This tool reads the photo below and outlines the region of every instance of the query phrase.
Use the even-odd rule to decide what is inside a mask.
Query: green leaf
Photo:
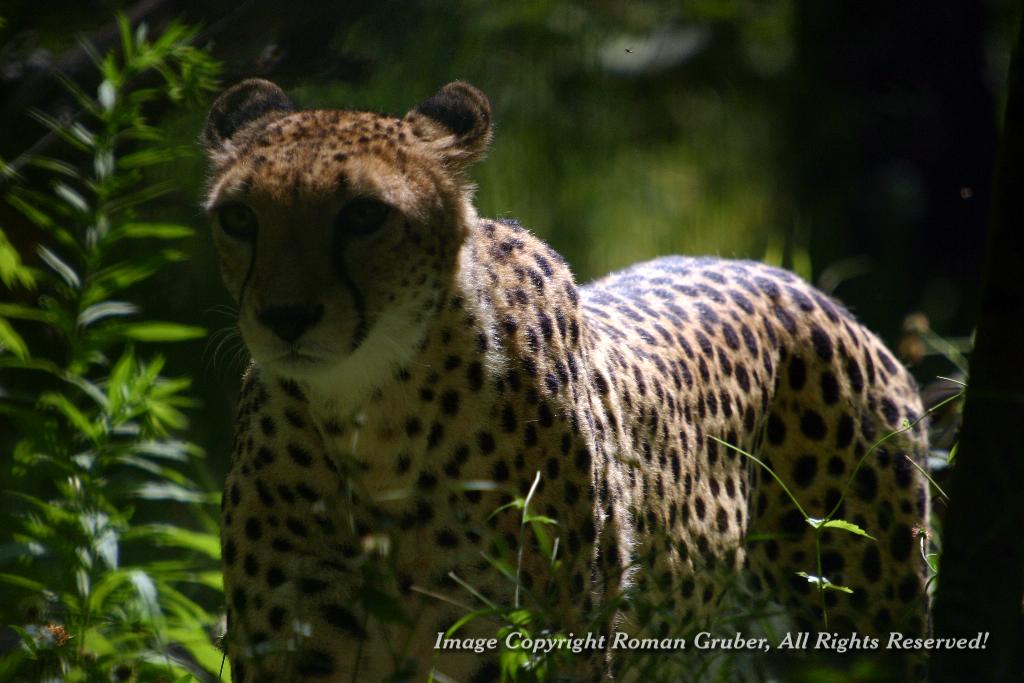
[[[33,204],[29,202],[27,198],[13,192],[6,197],[9,204],[16,209],[32,223],[37,226],[44,229],[52,229],[55,224],[53,218]]]
[[[26,542],[12,542],[0,544],[0,564],[5,564],[13,560],[17,560],[32,556],[42,556],[46,554],[46,548],[33,540]]]
[[[127,170],[146,167],[165,163],[183,156],[187,153],[187,148],[163,147],[147,147],[118,158],[117,165],[120,169]]]
[[[103,576],[97,581],[93,587],[92,593],[88,596],[89,603],[92,609],[107,611],[106,600],[125,584],[129,575],[129,571],[124,569],[118,569],[104,572]]]
[[[530,522],[531,528],[538,542],[538,544],[544,556],[550,560],[553,558],[553,545],[550,537],[543,525],[548,523],[555,524],[554,520],[543,517],[537,516],[524,521]]]
[[[526,523],[534,523],[552,525],[557,525],[558,523],[555,519],[542,515],[535,515],[528,513],[524,515],[523,521]]]
[[[77,180],[81,180],[81,174],[75,166],[62,160],[54,158],[39,156],[31,158],[29,165]]]
[[[3,231],[0,229],[0,280],[9,288],[19,285],[26,289],[35,289],[35,279],[33,270],[23,264],[19,253],[9,241]]]
[[[201,553],[214,560],[220,561],[220,543],[218,535],[194,531],[167,524],[152,524],[142,526],[136,526],[124,534],[125,540],[137,540],[142,539],[160,546],[183,548]]]
[[[181,462],[187,461],[189,456],[190,451],[195,450],[195,446],[184,441],[174,440],[167,440],[165,441],[156,441],[137,444],[135,446],[139,453]]]
[[[802,572],[796,572],[797,575],[803,577],[810,583],[818,586],[822,590],[827,589],[852,594],[853,590],[845,586],[844,586],[830,582],[826,577],[822,577],[811,575],[806,572],[800,571]]]
[[[133,192],[120,195],[115,199],[110,201],[107,205],[107,209],[111,214],[116,213],[140,204],[148,202],[160,197],[174,190],[174,185],[168,181],[146,186]],[[141,137],[137,135],[134,137]]]
[[[57,119],[39,110],[32,110],[27,113],[37,121],[61,138],[79,150],[88,151],[92,148],[95,142],[95,135],[80,123],[74,123],[69,126]]]
[[[65,282],[69,286],[76,290],[81,287],[81,281],[75,270],[54,253],[44,246],[40,245],[37,248],[37,252],[44,262],[52,268]]]
[[[149,615],[151,620],[159,620],[162,615],[159,604],[157,589],[152,579],[146,572],[139,570],[132,570],[129,575],[129,580],[135,588],[145,607]]]
[[[151,500],[170,500],[185,503],[209,503],[216,500],[216,494],[189,489],[169,482],[151,482],[139,486],[134,493],[136,497]]]
[[[85,149],[91,149],[95,146],[96,140],[95,134],[85,126],[79,122],[74,122],[67,130],[68,139],[75,140]]]
[[[48,407],[56,409],[61,414],[84,435],[94,441],[99,436],[100,430],[88,417],[63,394],[55,392],[45,392],[40,397],[37,404],[41,407]]]
[[[0,583],[5,583],[31,591],[40,593],[46,590],[46,586],[42,583],[38,582],[16,574],[0,573]]]
[[[0,661],[0,680],[9,681],[19,680],[18,676],[23,675],[27,664],[34,655],[34,638],[27,632],[19,627],[13,625],[9,627],[21,637],[22,647],[18,648],[12,648]]]
[[[144,257],[139,257],[110,266],[97,273],[90,284],[83,298],[83,305],[87,306],[105,300],[111,293],[119,291],[148,278],[169,263],[180,261],[185,258],[185,254],[181,251],[170,249],[164,249]]]
[[[829,520],[810,517],[804,519],[812,528],[836,528],[874,540],[877,540],[861,528],[855,524],[841,519],[831,519]]]
[[[31,505],[42,513],[47,523],[52,526],[57,526],[65,524],[70,525],[77,525],[79,520],[76,515],[61,507],[52,503],[31,495],[15,491],[11,491],[7,494]]]
[[[97,179],[101,182],[105,181],[113,174],[115,163],[113,151],[108,149],[99,149],[95,151],[93,158],[93,166]]]
[[[445,633],[445,638],[450,638],[456,634],[464,625],[480,617],[490,616],[500,611],[499,610],[489,608],[485,609],[481,609],[467,613],[458,619],[449,627]]]
[[[112,111],[117,101],[117,91],[114,85],[108,80],[103,80],[98,87],[98,94],[97,98],[101,106],[108,112]]]
[[[66,373],[61,373],[62,379],[76,387],[96,403],[98,407],[105,411],[109,411],[109,402],[106,396],[98,386],[84,377],[78,375]]]
[[[874,540],[876,539],[854,523],[839,519],[833,519],[825,522],[822,526],[824,528],[836,528]]]
[[[0,303],[0,317],[11,318],[36,321],[54,325],[58,323],[57,317],[53,312],[29,306],[17,304],[8,304]]]
[[[4,318],[0,318],[0,352],[5,348],[15,356],[21,360],[27,360],[30,356],[29,349],[22,338]]]
[[[206,330],[200,327],[168,322],[149,321],[145,322],[131,323],[117,326],[116,333],[129,339],[145,342],[173,342],[201,338],[206,335]]]
[[[133,41],[133,36],[130,19],[120,11],[116,13],[116,20],[120,37],[122,54],[125,63],[130,63],[136,59],[135,48],[135,42],[142,44],[145,40],[145,23],[141,24],[136,35],[137,40]],[[108,74],[107,78],[112,78]]]
[[[54,70],[54,75],[62,85],[74,98],[83,109],[87,112],[94,115],[99,113],[96,107],[94,100],[87,94],[70,78],[62,73],[58,70]]]
[[[81,312],[78,318],[78,324],[83,327],[87,327],[95,322],[108,317],[120,317],[136,314],[139,310],[136,305],[128,302],[116,301],[109,301],[92,305]]]
[[[55,194],[62,199],[73,209],[81,214],[85,214],[90,211],[90,207],[86,199],[77,191],[66,184],[61,182],[56,182],[53,187]]]
[[[117,528],[108,515],[102,512],[85,512],[80,514],[80,522],[87,535],[92,541],[92,551],[107,564],[110,569],[117,569],[119,561],[119,534]]]
[[[123,237],[137,239],[147,238],[170,239],[177,239],[191,236],[196,233],[192,228],[184,225],[167,223],[129,223],[122,226],[117,232]]]

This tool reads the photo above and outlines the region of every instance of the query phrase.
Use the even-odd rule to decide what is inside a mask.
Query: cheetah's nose
[[[320,321],[323,315],[324,309],[322,303],[312,306],[295,305],[289,306],[275,306],[266,308],[260,311],[258,315],[260,322],[271,329],[282,340],[289,343],[293,342],[300,338],[304,332]]]

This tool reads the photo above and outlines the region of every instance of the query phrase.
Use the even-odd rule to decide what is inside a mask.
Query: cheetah
[[[492,134],[490,101],[467,82],[452,82],[400,118],[360,111],[296,109],[277,85],[256,79],[238,83],[214,102],[203,135],[212,171],[207,206],[224,282],[238,306],[238,326],[253,360],[242,381],[231,465],[222,501],[222,551],[227,613],[226,647],[234,681],[452,680],[485,683],[501,678],[497,653],[439,649],[440,635],[470,610],[542,605],[552,620],[544,632],[623,631],[661,635],[707,627],[724,608],[764,597],[802,629],[884,636],[890,629],[917,636],[927,630],[926,567],[915,547],[914,529],[928,526],[929,492],[919,468],[926,453],[921,404],[912,377],[846,309],[793,274],[755,262],[708,258],[660,257],[578,288],[565,259],[515,221],[480,218],[474,207],[467,169],[484,155]],[[588,681],[617,678],[614,656],[600,652],[572,658],[569,676]],[[483,615],[459,626],[458,637],[493,637],[500,626]],[[807,523],[831,515],[867,529],[874,539]],[[853,591],[818,590],[800,571]]]

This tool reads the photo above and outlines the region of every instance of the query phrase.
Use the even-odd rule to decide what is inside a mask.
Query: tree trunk
[[[942,637],[969,637],[989,631],[986,650],[938,650],[932,655],[931,678],[932,682],[990,681],[1019,680],[1024,670],[1022,651],[1021,604],[1024,593],[1024,425],[1024,363],[1020,360],[1024,337],[1024,251],[1020,234],[1024,224],[1024,56],[1020,32],[1011,63],[1002,144],[996,167],[994,201],[985,272],[956,470],[952,474],[951,499],[945,522],[942,559],[934,617],[935,635]]]

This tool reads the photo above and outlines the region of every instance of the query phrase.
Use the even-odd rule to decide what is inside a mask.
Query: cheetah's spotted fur
[[[816,571],[814,533],[771,477],[718,439],[756,455],[790,485],[810,516],[825,517],[853,480],[837,514],[873,532],[878,542],[831,530],[822,534],[822,573],[855,591],[825,593],[832,629],[871,634],[925,630],[924,568],[911,532],[927,521],[927,488],[908,458],[921,460],[926,448],[921,426],[897,435],[856,465],[876,440],[922,415],[914,382],[879,341],[838,304],[789,273],[753,262],[671,257],[643,263],[579,289],[562,257],[516,223],[477,218],[462,174],[490,140],[490,110],[485,96],[464,83],[451,84],[401,119],[350,111],[294,111],[281,90],[266,81],[247,81],[226,92],[212,108],[205,136],[214,172],[209,204],[226,284],[239,302],[239,325],[255,361],[245,377],[223,507],[223,555],[229,624],[227,643],[235,681],[374,681],[401,669],[409,680],[423,680],[431,666],[462,682],[498,680],[493,657],[431,650],[437,635],[462,613],[437,595],[477,608],[482,605],[453,576],[500,605],[512,605],[514,584],[484,560],[522,550],[520,588],[553,608],[562,628],[579,631],[604,606],[615,605],[614,626],[637,633],[663,633],[669,622],[640,623],[622,595],[657,601],[685,629],[707,624],[728,594],[763,595],[786,607],[797,623],[821,629],[820,597],[795,571]],[[522,529],[519,510],[492,511],[529,490],[538,471],[541,475],[529,509],[557,520],[557,570]],[[460,634],[494,634],[494,627],[478,619]],[[596,657],[579,666],[603,667]]]

